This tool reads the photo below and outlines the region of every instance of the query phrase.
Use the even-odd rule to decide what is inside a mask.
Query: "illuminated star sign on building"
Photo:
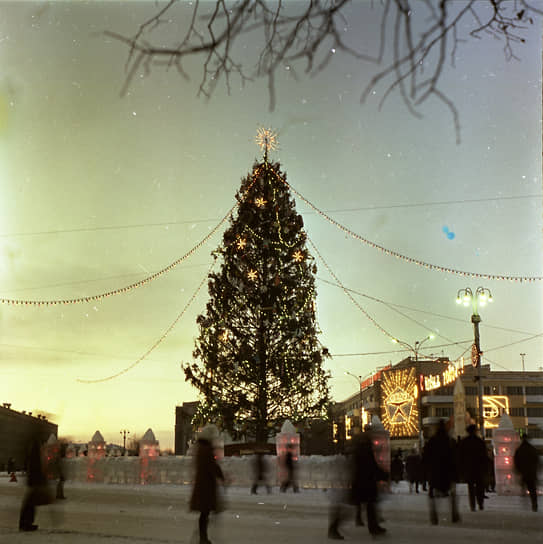
[[[393,424],[403,424],[409,421],[410,416],[413,405],[414,398],[404,390],[398,387],[393,392],[387,399],[386,408],[390,422]]]
[[[413,368],[395,371],[383,372],[382,377],[382,390],[383,394],[382,417],[383,424],[389,432],[391,436],[401,437],[402,436],[416,436],[418,432],[418,412],[416,400],[417,398],[417,386],[415,369]]]

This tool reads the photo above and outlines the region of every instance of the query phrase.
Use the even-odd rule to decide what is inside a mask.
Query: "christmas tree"
[[[236,195],[238,203],[237,215],[232,216],[221,245],[213,254],[220,261],[220,271],[209,274],[209,300],[204,314],[198,316],[199,334],[193,354],[200,364],[184,364],[186,379],[200,391],[200,404],[195,421],[198,425],[213,421],[235,437],[264,442],[285,419],[300,422],[309,418],[325,417],[329,401],[328,375],[323,368],[323,361],[329,351],[319,343],[316,319],[314,275],[316,271],[314,260],[307,250],[302,218],[296,211],[294,202],[279,164],[268,162],[268,151],[275,147],[275,133],[261,129],[256,139],[264,150],[263,161],[255,164],[251,174],[244,178]]]

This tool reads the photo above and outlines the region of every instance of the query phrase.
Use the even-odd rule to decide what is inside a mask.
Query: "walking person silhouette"
[[[201,432],[197,440],[197,448],[195,460],[195,473],[194,484],[190,501],[190,511],[200,511],[198,527],[199,527],[199,544],[212,544],[208,538],[208,526],[210,513],[220,511],[221,507],[218,495],[217,484],[218,480],[224,481],[224,477],[220,467],[215,459],[214,454],[212,440],[218,436],[217,428],[213,425],[207,425]]]

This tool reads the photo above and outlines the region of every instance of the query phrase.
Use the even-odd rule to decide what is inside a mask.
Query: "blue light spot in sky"
[[[455,233],[449,230],[448,226],[444,226],[443,225],[442,230],[446,235],[449,240],[451,240],[455,238]]]

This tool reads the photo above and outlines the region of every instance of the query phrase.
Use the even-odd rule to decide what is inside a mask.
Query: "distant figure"
[[[293,490],[295,493],[299,491],[296,479],[295,470],[295,463],[292,444],[288,444],[286,454],[284,458],[284,467],[286,471],[286,478],[282,483],[280,489],[281,492],[286,492],[289,486],[292,486]]]
[[[335,456],[336,462],[332,468],[334,472],[333,477],[333,482],[330,488],[327,492],[330,498],[328,534],[328,538],[336,540],[344,540],[344,536],[340,532],[340,526],[346,517],[346,506],[350,499],[346,484],[348,483],[350,474],[348,470],[349,462],[344,456]]]
[[[13,458],[14,457],[9,457],[7,463],[7,471],[8,475],[10,475],[15,472],[15,462]]]
[[[41,442],[37,436],[32,436],[25,463],[27,480],[27,488],[22,503],[19,521],[19,531],[34,531],[38,529],[38,525],[34,524],[36,506],[50,503],[52,500],[48,492],[47,483],[47,477],[44,469],[41,450],[42,446]]]
[[[268,494],[271,493],[271,487],[269,484],[267,476],[268,471],[268,467],[264,456],[264,452],[258,449],[255,453],[253,462],[254,476],[253,483],[251,489],[251,494],[257,494],[257,489],[260,482],[266,487]]]
[[[464,479],[468,487],[469,503],[471,511],[476,511],[476,502],[480,510],[484,509],[485,488],[488,472],[488,457],[485,442],[476,434],[477,430],[477,425],[471,424],[466,429],[468,435],[460,441],[458,459]]]
[[[422,464],[422,458],[417,449],[413,448],[410,453],[407,457],[405,467],[407,479],[409,483],[409,487],[410,493],[412,493],[414,484],[416,493],[419,493],[419,485],[423,485],[424,476],[424,472]]]
[[[438,519],[435,498],[440,497],[450,496],[452,522],[457,522],[461,520],[457,509],[455,483],[457,479],[456,471],[455,452],[455,442],[449,437],[444,421],[440,420],[436,433],[431,437],[424,448],[423,457],[423,463],[428,477],[429,491],[430,520],[433,525],[438,524]]]
[[[538,509],[537,488],[537,475],[539,467],[539,456],[536,449],[528,440],[528,436],[524,435],[520,444],[514,454],[514,465],[515,469],[520,475],[523,488],[527,489],[529,493],[531,501],[532,511],[536,513]]]
[[[392,458],[390,470],[391,474],[391,480],[396,484],[403,479],[404,463],[403,463],[401,450],[397,450]]]
[[[62,440],[58,442],[58,451],[56,452],[56,456],[54,460],[54,465],[53,469],[57,480],[56,495],[56,499],[60,499],[62,500],[66,499],[64,494],[65,470],[65,463],[67,446],[66,441]]]
[[[209,516],[212,511],[220,511],[219,500],[217,489],[217,480],[225,481],[221,468],[215,460],[212,442],[217,433],[215,425],[208,425],[203,429],[198,438],[195,461],[195,473],[194,484],[190,501],[190,511],[200,511],[199,524],[199,544],[211,544],[208,538],[208,530]]]
[[[487,464],[488,470],[487,468],[486,491],[489,492],[496,492],[495,462],[495,458],[493,448],[491,444],[487,444]]]
[[[383,471],[378,465],[375,459],[372,443],[370,430],[366,429],[362,434],[356,437],[354,446],[352,464],[352,502],[358,510],[361,503],[366,503],[368,531],[373,535],[378,535],[386,532],[385,528],[379,526],[377,516],[376,505],[378,497],[378,482],[383,481],[388,479],[388,474]]]

